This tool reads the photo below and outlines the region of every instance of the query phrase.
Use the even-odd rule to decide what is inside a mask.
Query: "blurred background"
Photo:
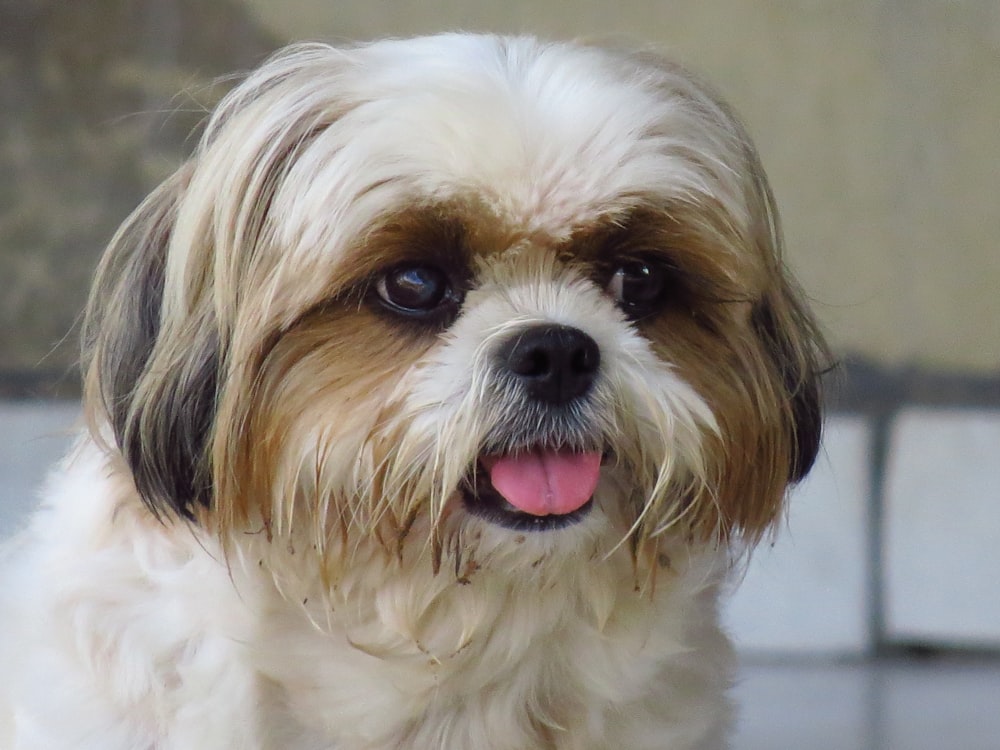
[[[829,386],[831,414],[818,468],[794,494],[787,522],[756,556],[726,615],[747,663],[738,690],[745,709],[736,748],[883,748],[1000,747],[1000,583],[1000,3],[995,0],[583,0],[571,4],[548,0],[432,0],[409,3],[390,0],[0,0],[0,537],[21,526],[47,466],[64,450],[78,410],[77,322],[96,261],[117,225],[153,186],[175,169],[194,145],[199,122],[232,81],[286,41],[308,39],[344,41],[446,30],[520,32],[652,45],[707,76],[741,113],[760,149],[782,211],[790,264],[828,331],[843,366]]]

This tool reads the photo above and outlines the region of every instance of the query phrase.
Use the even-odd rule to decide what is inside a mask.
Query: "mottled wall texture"
[[[94,267],[115,228],[152,187],[175,169],[194,144],[191,135],[225,87],[221,75],[251,66],[280,44],[280,38],[255,21],[243,6],[226,1],[176,0],[0,0],[0,392],[29,388],[32,382],[47,381],[39,392],[71,395],[77,388],[78,322]]]
[[[72,393],[77,319],[96,258],[118,223],[152,186],[173,169],[192,146],[191,133],[227,84],[218,76],[246,69],[281,44],[294,39],[349,40],[450,29],[485,30],[650,43],[706,74],[741,111],[760,147],[784,214],[789,261],[809,293],[844,358],[873,365],[859,372],[948,372],[970,377],[981,395],[1000,403],[1000,109],[1000,3],[995,0],[579,0],[571,4],[549,0],[430,0],[426,2],[298,0],[0,0],[0,382],[48,382],[46,389]]]

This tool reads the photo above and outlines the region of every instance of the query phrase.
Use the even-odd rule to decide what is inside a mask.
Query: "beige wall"
[[[839,350],[867,355],[885,364],[908,363],[986,372],[1000,370],[1000,2],[996,0],[696,0],[585,0],[571,4],[545,0],[397,2],[306,0],[244,0],[251,14],[280,39],[358,39],[450,29],[532,32],[553,37],[609,37],[652,42],[708,76],[740,110],[757,139],[783,210],[791,264],[810,293]]]

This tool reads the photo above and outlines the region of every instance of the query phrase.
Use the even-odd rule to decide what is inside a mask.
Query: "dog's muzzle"
[[[599,479],[603,453],[599,448],[582,448],[577,445],[594,442],[557,427],[566,421],[566,412],[588,395],[599,373],[601,356],[599,347],[592,337],[579,329],[563,325],[545,324],[531,327],[511,337],[498,351],[496,366],[513,385],[535,423],[525,427],[523,418],[511,420],[519,425],[514,446],[501,451],[485,448],[464,486],[464,505],[469,512],[493,523],[516,530],[550,530],[572,525],[586,517],[593,505],[592,497]]]

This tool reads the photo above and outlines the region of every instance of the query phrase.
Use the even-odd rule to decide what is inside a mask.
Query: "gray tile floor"
[[[745,663],[736,692],[737,701],[741,704],[741,717],[733,750],[1000,750],[1000,661],[994,656],[951,656],[922,659],[889,659],[851,664],[823,663]]]
[[[933,659],[892,659],[853,663],[823,661],[763,662],[746,661],[734,694],[742,709],[732,750],[1000,750],[1000,657],[953,656]],[[0,402],[0,540],[20,527],[48,467],[66,450],[79,410],[75,403]]]

